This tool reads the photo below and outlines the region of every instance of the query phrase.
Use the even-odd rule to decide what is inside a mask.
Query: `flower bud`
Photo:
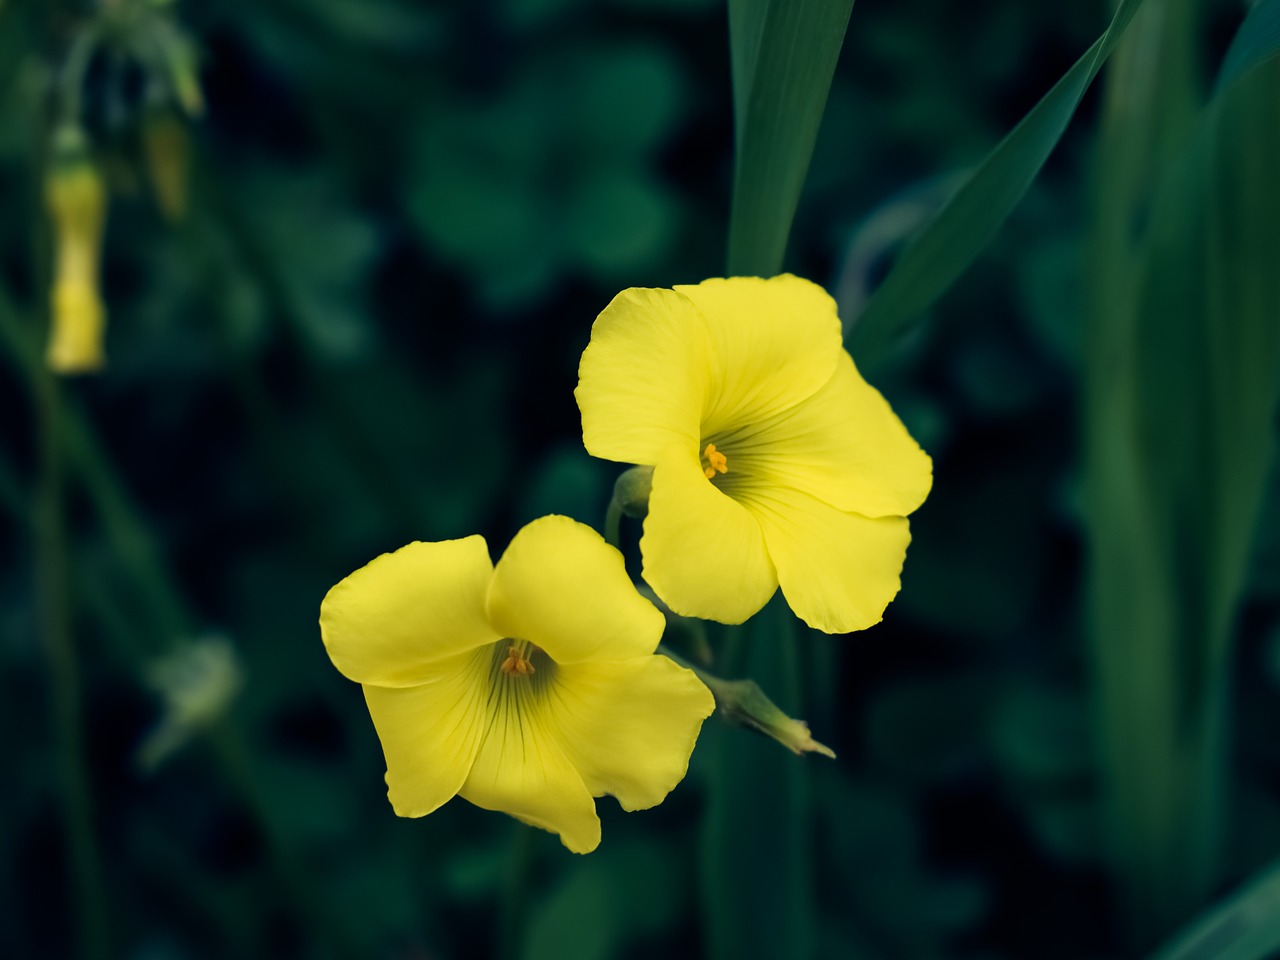
[[[634,519],[643,519],[648,511],[648,504],[651,491],[654,468],[650,466],[636,466],[629,469],[619,476],[615,484],[613,496],[623,514]]]
[[[716,699],[718,708],[730,721],[768,736],[798,755],[814,752],[833,759],[836,755],[830,748],[814,740],[806,723],[788,716],[769,699],[754,680],[745,679],[733,681],[719,681],[717,685],[708,683]]]
[[[231,643],[223,637],[208,636],[185,645],[182,649],[150,664],[146,682],[163,701],[163,711],[160,721],[138,748],[137,761],[142,770],[151,771],[182,746],[196,733],[206,728],[220,718],[241,686],[242,676],[239,660]]]
[[[164,218],[172,223],[181,221],[185,215],[187,204],[187,176],[189,161],[189,140],[185,126],[171,111],[157,110],[149,113],[142,124],[142,144],[156,202]]]
[[[80,373],[98,369],[105,363],[102,342],[106,316],[99,289],[99,267],[108,196],[100,174],[91,159],[84,136],[77,128],[66,128],[57,134],[45,188],[45,198],[53,232],[54,248],[53,279],[50,297],[52,323],[46,361],[52,370],[61,373]]]

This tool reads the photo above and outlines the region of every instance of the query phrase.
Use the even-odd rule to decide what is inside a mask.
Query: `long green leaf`
[[[1211,908],[1154,955],[1150,960],[1260,960],[1280,954],[1280,864],[1271,867]]]
[[[1249,12],[1228,50],[1219,74],[1217,89],[1221,92],[1246,73],[1280,53],[1280,3],[1275,0],[1260,0]]]
[[[854,0],[729,0],[730,30],[736,117],[736,164],[728,249],[728,269],[731,274],[770,276],[780,271],[789,232],[813,149]]]
[[[1114,850],[1140,938],[1164,932],[1214,888],[1221,845],[1225,714],[1233,626],[1273,448],[1272,423],[1280,383],[1280,291],[1280,182],[1280,70],[1264,44],[1255,44],[1255,60],[1237,60],[1235,80],[1223,85],[1179,150],[1164,152],[1150,206],[1113,204],[1113,234],[1133,236],[1133,222],[1146,223],[1134,249],[1104,247],[1107,261],[1122,260],[1094,306],[1087,396],[1088,504],[1093,563],[1091,586]],[[1121,88],[1116,99],[1134,103],[1133,91]],[[1153,109],[1139,100],[1136,123]],[[1115,168],[1116,157],[1102,156],[1103,166]]]
[[[957,279],[988,243],[1029,188],[1066,129],[1088,87],[1116,45],[1144,0],[1122,0],[1107,30],[971,174],[943,208],[906,249],[853,326],[849,340],[850,350],[862,366],[872,365],[907,324],[919,315]]]

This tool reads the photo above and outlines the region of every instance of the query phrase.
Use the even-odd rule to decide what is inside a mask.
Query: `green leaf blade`
[[[809,164],[854,0],[730,0],[730,17],[737,127],[737,152],[728,249],[728,272],[732,275],[772,276],[780,272],[789,232]]]
[[[1143,0],[1122,0],[1107,30],[973,172],[904,252],[852,327],[848,347],[862,366],[873,365],[907,324],[935,301],[964,271],[988,243],[1029,188],[1064,133],[1088,87],[1114,49]]]

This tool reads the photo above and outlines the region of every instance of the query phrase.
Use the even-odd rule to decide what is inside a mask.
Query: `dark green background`
[[[531,0],[448,5],[397,0],[226,0],[179,9],[203,49],[207,116],[192,128],[191,213],[181,226],[164,223],[149,200],[135,123],[136,79],[115,106],[105,63],[91,72],[90,122],[114,187],[105,254],[108,369],[68,385],[70,405],[96,435],[142,554],[154,548],[160,574],[145,578],[82,476],[69,480],[75,618],[96,832],[103,853],[112,955],[146,960],[217,957],[484,957],[496,950],[520,827],[457,800],[423,821],[396,820],[385,798],[381,752],[358,690],[328,664],[315,623],[327,587],[374,556],[408,542],[484,533],[495,556],[523,522],[556,511],[599,526],[616,468],[584,454],[572,392],[592,319],[622,287],[693,282],[723,273],[733,140],[725,7],[714,0]],[[935,462],[935,491],[915,517],[901,594],[880,626],[848,638],[803,637],[808,702],[787,703],[840,758],[781,758],[809,770],[819,957],[1072,958],[1123,955],[1111,887],[1102,863],[1081,606],[1083,565],[1077,432],[1083,253],[1096,104],[1091,93],[1067,139],[998,241],[874,378]],[[852,264],[849,253],[886,204],[930,198],[929,184],[977,161],[1072,63],[1105,26],[1105,4],[862,0],[855,8],[786,263],[827,287],[852,314],[891,260],[893,241]],[[39,640],[29,503],[38,461],[28,381],[11,353],[0,370],[0,596],[0,957],[73,955],[76,925],[58,799],[47,660]],[[710,720],[687,779],[658,810],[624,816],[605,798],[603,846],[584,859],[537,835],[519,953],[530,958],[697,957],[709,949],[699,848],[709,762],[734,737],[775,765],[781,747]],[[1278,515],[1264,518],[1235,660],[1230,879],[1242,877],[1280,852],[1280,755],[1274,743],[1280,678]],[[36,329],[42,72],[58,61],[75,20],[42,3],[11,0],[0,12],[0,281],[30,330]],[[133,753],[159,716],[144,665],[180,640],[213,632],[230,638],[243,662],[244,686],[221,727],[145,777]],[[1205,59],[1219,57],[1234,24],[1224,3],[1203,38]],[[754,804],[755,785],[743,781],[738,803]],[[794,882],[764,869],[762,887]]]

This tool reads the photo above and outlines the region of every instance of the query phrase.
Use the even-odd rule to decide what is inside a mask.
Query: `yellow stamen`
[[[704,472],[705,478],[712,479],[718,473],[724,474],[728,472],[727,457],[722,453],[718,451],[713,443],[708,443],[701,458],[705,461]]]
[[[531,660],[526,657],[525,652],[521,647],[513,644],[509,649],[506,657],[500,668],[508,675],[526,676],[535,673],[535,668]]]

